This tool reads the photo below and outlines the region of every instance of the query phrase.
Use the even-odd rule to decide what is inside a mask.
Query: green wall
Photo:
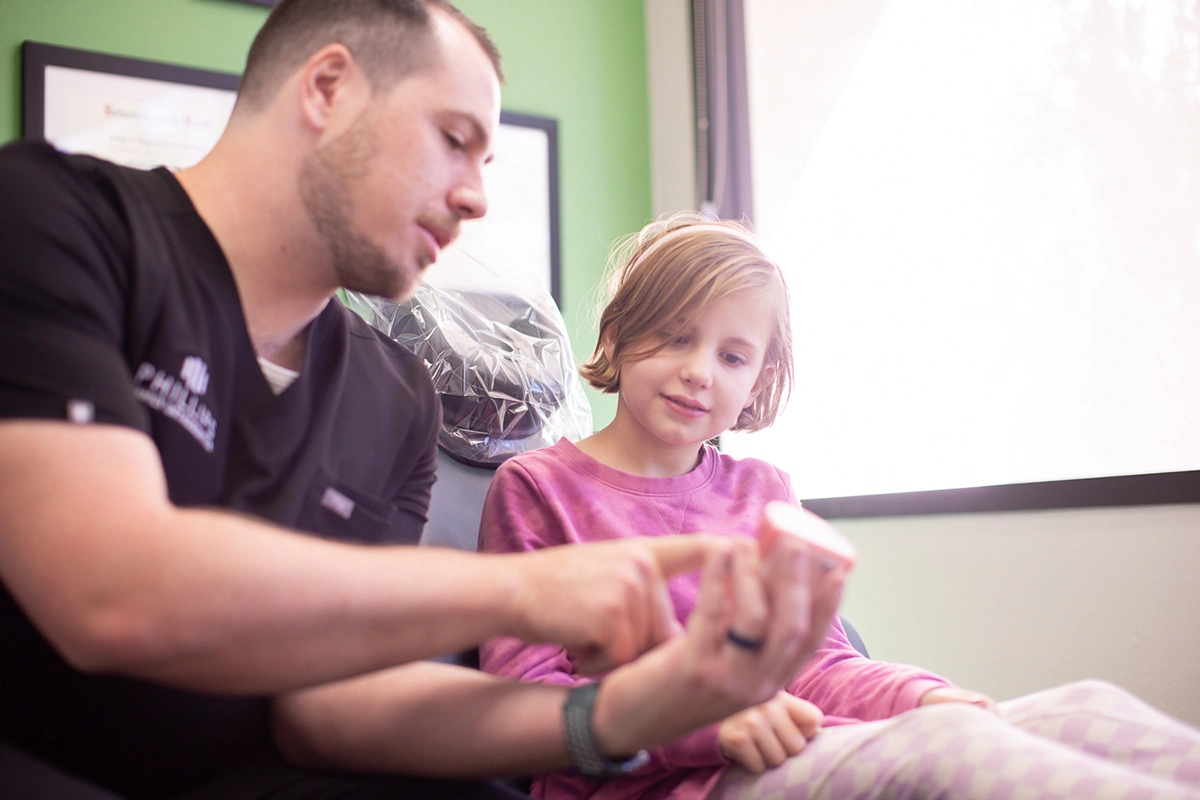
[[[553,117],[559,121],[563,310],[579,360],[590,354],[595,334],[592,316],[593,289],[602,274],[608,247],[614,238],[639,228],[651,215],[648,108],[642,0],[462,0],[457,5],[492,34],[503,54],[507,79],[503,101],[504,109]],[[20,44],[23,39],[239,73],[250,43],[268,10],[236,0],[0,0],[0,142],[20,136]],[[614,399],[589,392],[598,427],[611,417]]]

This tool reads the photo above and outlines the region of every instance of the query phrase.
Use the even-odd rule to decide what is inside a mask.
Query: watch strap
[[[623,761],[614,761],[601,752],[595,739],[593,723],[593,710],[600,683],[596,682],[571,688],[563,707],[564,736],[568,754],[581,774],[594,778],[608,778],[628,775],[646,764],[650,757],[646,750],[640,750],[632,757]]]

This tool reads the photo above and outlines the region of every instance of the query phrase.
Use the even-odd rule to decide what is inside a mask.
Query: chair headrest
[[[591,412],[576,371],[568,336],[560,313],[550,296],[528,298],[513,294],[445,289],[422,284],[412,299],[399,303],[348,292],[348,304],[381,331],[425,360],[442,404],[443,421],[438,444],[450,456],[469,465],[495,467],[512,455],[552,444],[562,437],[577,440],[591,433]]]

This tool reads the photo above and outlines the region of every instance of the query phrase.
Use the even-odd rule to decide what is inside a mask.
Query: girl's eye
[[[747,363],[745,358],[740,355],[732,353],[726,353],[723,357],[728,364],[736,366]]]

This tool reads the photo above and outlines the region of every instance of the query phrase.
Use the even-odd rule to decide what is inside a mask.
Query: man
[[[810,586],[809,564],[797,546],[783,541],[764,556],[705,536],[613,543],[501,558],[391,546],[419,535],[433,478],[436,406],[429,380],[416,358],[370,329],[331,298],[338,286],[397,298],[409,294],[464,220],[486,213],[481,177],[499,115],[499,61],[488,36],[443,0],[281,0],[254,42],[230,125],[207,158],[182,173],[132,171],[25,142],[0,152],[0,574],[0,742],[28,784],[73,776],[129,797],[255,797],[289,786],[293,796],[492,796],[500,787],[407,779],[354,779],[341,772],[474,778],[563,766],[590,756],[606,765],[771,696],[819,642],[839,598],[841,573],[826,573]],[[575,735],[563,729],[565,689],[507,683],[464,669],[413,660],[460,649],[500,633],[563,644],[597,671],[612,667]],[[673,636],[663,579],[705,565],[705,593],[686,635]],[[730,644],[729,628],[763,643],[754,650]]]

